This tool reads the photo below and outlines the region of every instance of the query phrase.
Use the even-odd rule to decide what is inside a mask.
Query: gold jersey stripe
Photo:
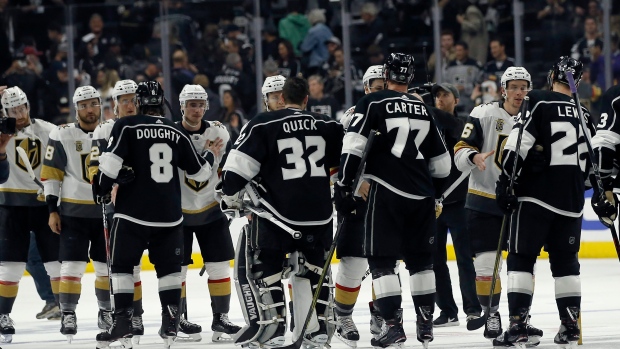
[[[92,200],[83,200],[67,198],[61,198],[61,202],[65,202],[69,203],[87,205],[95,205],[95,202]]]
[[[496,199],[496,195],[492,194],[473,189],[468,189],[468,193],[481,196],[492,199]]]
[[[64,171],[47,165],[43,165],[41,171],[41,178],[47,180],[54,180],[63,181],[65,172]]]
[[[195,210],[183,209],[182,212],[186,214],[198,214],[206,211],[220,204],[216,201],[200,209]]]
[[[480,152],[478,148],[470,145],[463,141],[459,141],[454,147],[454,153],[458,152],[459,150],[463,148],[467,148],[472,149],[478,152]]]
[[[17,189],[15,188],[0,188],[0,192],[7,192],[18,193],[33,194],[37,194],[38,190]]]
[[[230,278],[228,281],[215,283],[212,282],[208,283],[208,287],[210,296],[226,296],[231,294],[231,287]]]

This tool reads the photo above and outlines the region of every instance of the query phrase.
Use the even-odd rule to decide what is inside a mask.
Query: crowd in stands
[[[235,138],[245,121],[262,111],[262,103],[256,100],[256,66],[261,64],[264,77],[280,74],[286,77],[301,74],[309,80],[311,94],[308,109],[338,118],[345,106],[344,55],[340,3],[327,0],[282,0],[260,1],[262,61],[256,63],[252,26],[253,1],[238,0],[146,0],[131,2],[100,0],[77,1],[67,0],[0,0],[0,85],[20,86],[30,98],[32,115],[57,123],[73,120],[69,114],[72,92],[68,91],[69,76],[74,76],[76,86],[93,85],[102,93],[104,116],[113,117],[110,92],[116,81],[123,79],[163,81],[160,7],[165,5],[168,11],[171,72],[172,118],[179,120],[178,95],[185,84],[201,84],[209,93],[209,108],[205,118],[224,122]],[[354,100],[363,95],[361,77],[369,65],[382,64],[386,53],[396,51],[414,54],[417,63],[415,84],[422,84],[439,69],[442,82],[453,83],[461,95],[458,109],[468,113],[475,105],[499,99],[499,79],[506,68],[515,64],[512,0],[439,0],[441,15],[441,47],[433,51],[432,0],[352,0],[350,9],[352,16],[350,56]],[[601,0],[527,0],[523,21],[525,32],[525,66],[533,76],[536,89],[543,87],[551,61],[564,54],[580,59],[587,67],[579,91],[589,105],[595,107],[598,96],[605,88]],[[612,1],[612,60],[614,84],[620,81],[620,1]],[[68,67],[67,16],[74,27],[75,67]],[[72,14],[67,11],[67,4],[75,4]],[[422,47],[428,47],[429,58],[422,54]],[[440,55],[441,68],[436,66],[436,55]]]

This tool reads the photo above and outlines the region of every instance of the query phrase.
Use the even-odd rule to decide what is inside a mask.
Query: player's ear
[[[309,97],[310,96],[306,95],[303,101],[303,104],[302,109],[305,110],[305,108],[308,102],[309,98]]]
[[[455,98],[455,105],[458,105],[460,99],[459,98]]]

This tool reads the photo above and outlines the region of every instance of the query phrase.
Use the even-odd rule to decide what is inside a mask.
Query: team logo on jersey
[[[91,157],[91,153],[86,153],[88,154],[80,154],[82,169],[82,178],[85,182],[90,183],[89,174],[88,168],[89,168]]]
[[[508,138],[508,135],[504,134],[498,134],[494,157],[494,162],[496,166],[501,169],[502,167],[502,154]]]
[[[81,152],[83,149],[83,145],[82,141],[76,141],[75,144],[76,150],[77,152]]]
[[[496,123],[496,127],[495,128],[497,132],[499,132],[503,131],[504,126],[504,122],[505,123],[503,119],[497,119]]]
[[[199,192],[207,186],[209,182],[208,180],[203,182],[199,182],[192,179],[187,178],[187,176],[184,176],[184,182],[188,187],[196,192]]]
[[[15,139],[15,148],[20,147],[25,150],[32,168],[32,169],[36,169],[41,163],[41,151],[42,147],[41,143],[39,139],[32,140],[28,138],[23,139]],[[15,152],[16,165],[21,169],[27,173],[27,167],[19,156],[16,150]]]
[[[225,128],[225,127],[221,122],[217,121],[213,121],[212,124],[213,127],[218,127]]]
[[[572,237],[572,235],[569,239],[569,244],[573,245],[575,242],[575,237]]]

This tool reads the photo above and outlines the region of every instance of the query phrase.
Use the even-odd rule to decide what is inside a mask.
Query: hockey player
[[[43,147],[47,144],[49,133],[55,126],[48,122],[30,117],[30,105],[26,95],[19,87],[12,87],[4,90],[1,101],[5,116],[15,119],[17,133],[6,143],[0,145],[0,156],[8,160],[10,168],[10,175],[7,182],[0,184],[0,242],[0,342],[10,343],[15,332],[10,314],[18,292],[19,282],[26,267],[30,242],[30,231],[34,232],[36,243],[46,270],[49,276],[56,302],[58,302],[58,287],[60,276],[60,264],[58,260],[59,237],[51,231],[46,223],[48,215],[44,200],[37,200],[39,187],[30,176],[28,172],[31,168],[38,179],[41,170]],[[21,158],[16,151],[17,146],[27,153],[27,159]]]
[[[56,234],[60,234],[60,242],[59,259],[62,263],[60,277],[60,307],[62,314],[61,334],[67,335],[69,342],[77,332],[77,320],[75,311],[81,294],[81,280],[88,262],[92,258],[96,274],[95,289],[99,308],[98,325],[100,329],[105,330],[111,325],[111,310],[108,273],[106,262],[105,241],[101,226],[102,212],[92,199],[92,194],[88,172],[88,168],[93,132],[99,123],[101,115],[101,101],[99,92],[91,86],[84,86],[76,89],[73,99],[77,115],[77,122],[59,126],[51,131],[44,158],[41,176],[49,212],[49,226]]]
[[[326,318],[329,293],[327,284],[317,285],[325,261],[325,252],[332,240],[332,219],[333,207],[331,202],[330,175],[337,166],[342,143],[343,128],[341,124],[321,114],[303,111],[308,99],[308,85],[305,79],[298,77],[286,79],[282,92],[285,108],[281,110],[262,113],[253,118],[244,128],[229,155],[223,169],[221,192],[223,209],[240,208],[240,195],[250,180],[256,181],[262,207],[291,228],[301,232],[302,238],[294,239],[281,228],[265,219],[253,215],[250,227],[243,230],[237,247],[236,274],[241,302],[247,324],[236,336],[236,344],[248,344],[254,342],[270,347],[283,345],[286,326],[286,314],[284,294],[281,281],[285,254],[291,253],[294,266],[290,281],[293,285],[295,328],[292,340],[299,338],[312,299],[314,288],[321,287],[320,296],[313,316],[305,332],[304,343],[311,347],[322,347],[328,339]]]
[[[364,225],[364,215],[367,205],[366,201],[369,185],[367,181],[362,181],[357,194],[362,199],[357,201],[356,210],[357,214],[349,218],[341,230],[341,236],[337,244],[336,255],[341,260],[335,280],[335,312],[337,316],[336,337],[354,348],[359,338],[359,332],[352,318],[353,311],[361,286],[362,279],[368,267],[368,263],[363,251]],[[363,83],[365,94],[383,90],[384,86],[382,65],[375,65],[368,68],[363,77]],[[382,320],[374,303],[370,301],[371,319],[371,333],[375,336],[381,332]],[[355,105],[345,112],[341,121],[346,130],[355,114]]]
[[[465,206],[468,211],[467,221],[471,238],[471,250],[475,257],[474,264],[476,275],[476,289],[479,301],[484,312],[489,313],[483,336],[491,341],[502,333],[501,318],[498,311],[501,292],[501,281],[498,276],[490,309],[487,310],[497,247],[503,219],[503,213],[497,206],[495,199],[495,183],[501,172],[501,149],[514,123],[523,99],[531,88],[531,76],[524,67],[509,67],[502,76],[501,83],[502,101],[481,105],[475,108],[467,119],[460,141],[454,147],[454,162],[460,171],[471,171]],[[542,335],[542,331],[528,325],[533,345]]]
[[[279,75],[275,75],[266,78],[263,84],[262,89],[263,101],[267,112],[268,111],[275,111],[280,110],[284,108],[284,102],[281,97],[282,93],[282,89],[286,80],[285,76]]]
[[[433,271],[433,260],[435,228],[435,194],[440,194],[451,167],[450,156],[432,117],[424,104],[416,98],[407,94],[407,87],[414,75],[413,56],[393,52],[385,61],[383,73],[387,86],[386,90],[367,95],[356,104],[354,116],[344,140],[339,180],[335,187],[336,209],[342,214],[351,214],[355,206],[351,185],[361,160],[361,156],[371,129],[379,132],[368,155],[364,177],[370,184],[364,230],[364,252],[368,259],[380,313],[385,322],[378,339],[372,339],[371,344],[378,347],[401,346],[406,337],[402,324],[401,291],[399,279],[394,270],[397,260],[402,258],[410,274],[409,280],[417,318],[417,338],[425,347],[433,338],[433,317],[435,297],[435,279]]]
[[[150,81],[139,84],[136,93],[139,114],[119,119],[114,123],[108,148],[99,158],[99,171],[93,180],[93,191],[98,202],[109,202],[112,188],[115,182],[120,182],[116,196],[114,220],[110,235],[111,255],[111,273],[114,295],[114,323],[110,329],[97,335],[98,347],[106,347],[109,343],[119,339],[124,343],[132,334],[132,323],[134,291],[133,270],[141,259],[144,249],[148,248],[150,261],[155,265],[159,283],[159,296],[162,307],[162,323],[159,333],[168,348],[176,337],[180,318],[179,305],[181,294],[181,266],[183,255],[182,215],[180,185],[178,168],[184,169],[188,178],[200,182],[206,181],[210,176],[215,157],[214,153],[209,146],[202,156],[198,155],[186,134],[176,128],[174,124],[163,116],[164,92],[158,82]]]
[[[530,100],[528,109],[531,113],[524,122],[520,149],[516,148],[519,128],[515,127],[510,133],[502,153],[502,173],[497,181],[496,192],[497,202],[501,209],[510,213],[509,225],[507,266],[508,272],[508,302],[510,325],[502,336],[493,341],[495,347],[508,346],[522,347],[528,340],[527,322],[534,286],[533,271],[536,260],[543,246],[548,253],[551,271],[555,281],[556,302],[561,322],[560,329],[553,342],[564,347],[576,348],[580,334],[577,323],[580,314],[581,292],[578,257],[584,201],[585,182],[589,171],[590,164],[588,159],[585,132],[595,133],[588,109],[582,108],[587,130],[582,129],[579,113],[572,98],[565,72],[569,69],[573,70],[575,83],[579,83],[584,66],[575,59],[563,56],[554,65],[548,76],[548,80],[551,91],[535,90],[528,93]],[[542,146],[547,165],[535,171],[527,167],[529,148]],[[514,194],[508,191],[510,177],[516,179]],[[518,161],[513,168],[516,155]]]
[[[112,98],[114,102],[114,107],[113,111],[116,118],[122,118],[128,116],[136,115],[137,111],[136,100],[136,96],[137,84],[132,80],[121,80],[115,83],[112,93]],[[108,144],[111,132],[116,119],[111,119],[101,122],[93,133],[93,143],[89,167],[89,177],[91,181],[97,172],[99,164],[99,155],[107,149]],[[140,277],[140,263],[134,267],[133,275],[134,281],[134,303],[133,307],[134,311],[132,321],[134,341],[139,342],[139,336],[144,335],[144,328],[142,318],[143,311],[142,304],[142,289]],[[114,212],[114,205],[108,205],[106,212],[111,223]],[[113,197],[118,188],[115,187]]]
[[[223,164],[223,160],[230,137],[224,125],[217,121],[213,122],[202,120],[204,113],[209,108],[207,92],[201,85],[185,85],[179,97],[182,119],[176,126],[188,133],[198,153],[202,153],[209,142],[213,143],[212,148],[216,155],[211,176],[207,181],[200,182],[187,178],[183,170],[178,174],[183,180],[181,186],[182,208],[183,209],[184,255],[182,266],[182,313],[186,313],[187,308],[186,295],[186,278],[188,265],[192,263],[191,257],[194,233],[198,242],[208,278],[208,284],[213,314],[213,321],[211,327],[213,334],[212,341],[217,342],[223,340],[222,334],[233,335],[242,328],[229,322],[228,315],[230,307],[231,288],[230,275],[230,260],[234,258],[234,250],[226,216],[222,212],[215,198],[215,186],[219,179],[218,168]],[[201,326],[189,322],[185,315],[181,315],[179,331],[188,335],[192,341],[201,341]]]

